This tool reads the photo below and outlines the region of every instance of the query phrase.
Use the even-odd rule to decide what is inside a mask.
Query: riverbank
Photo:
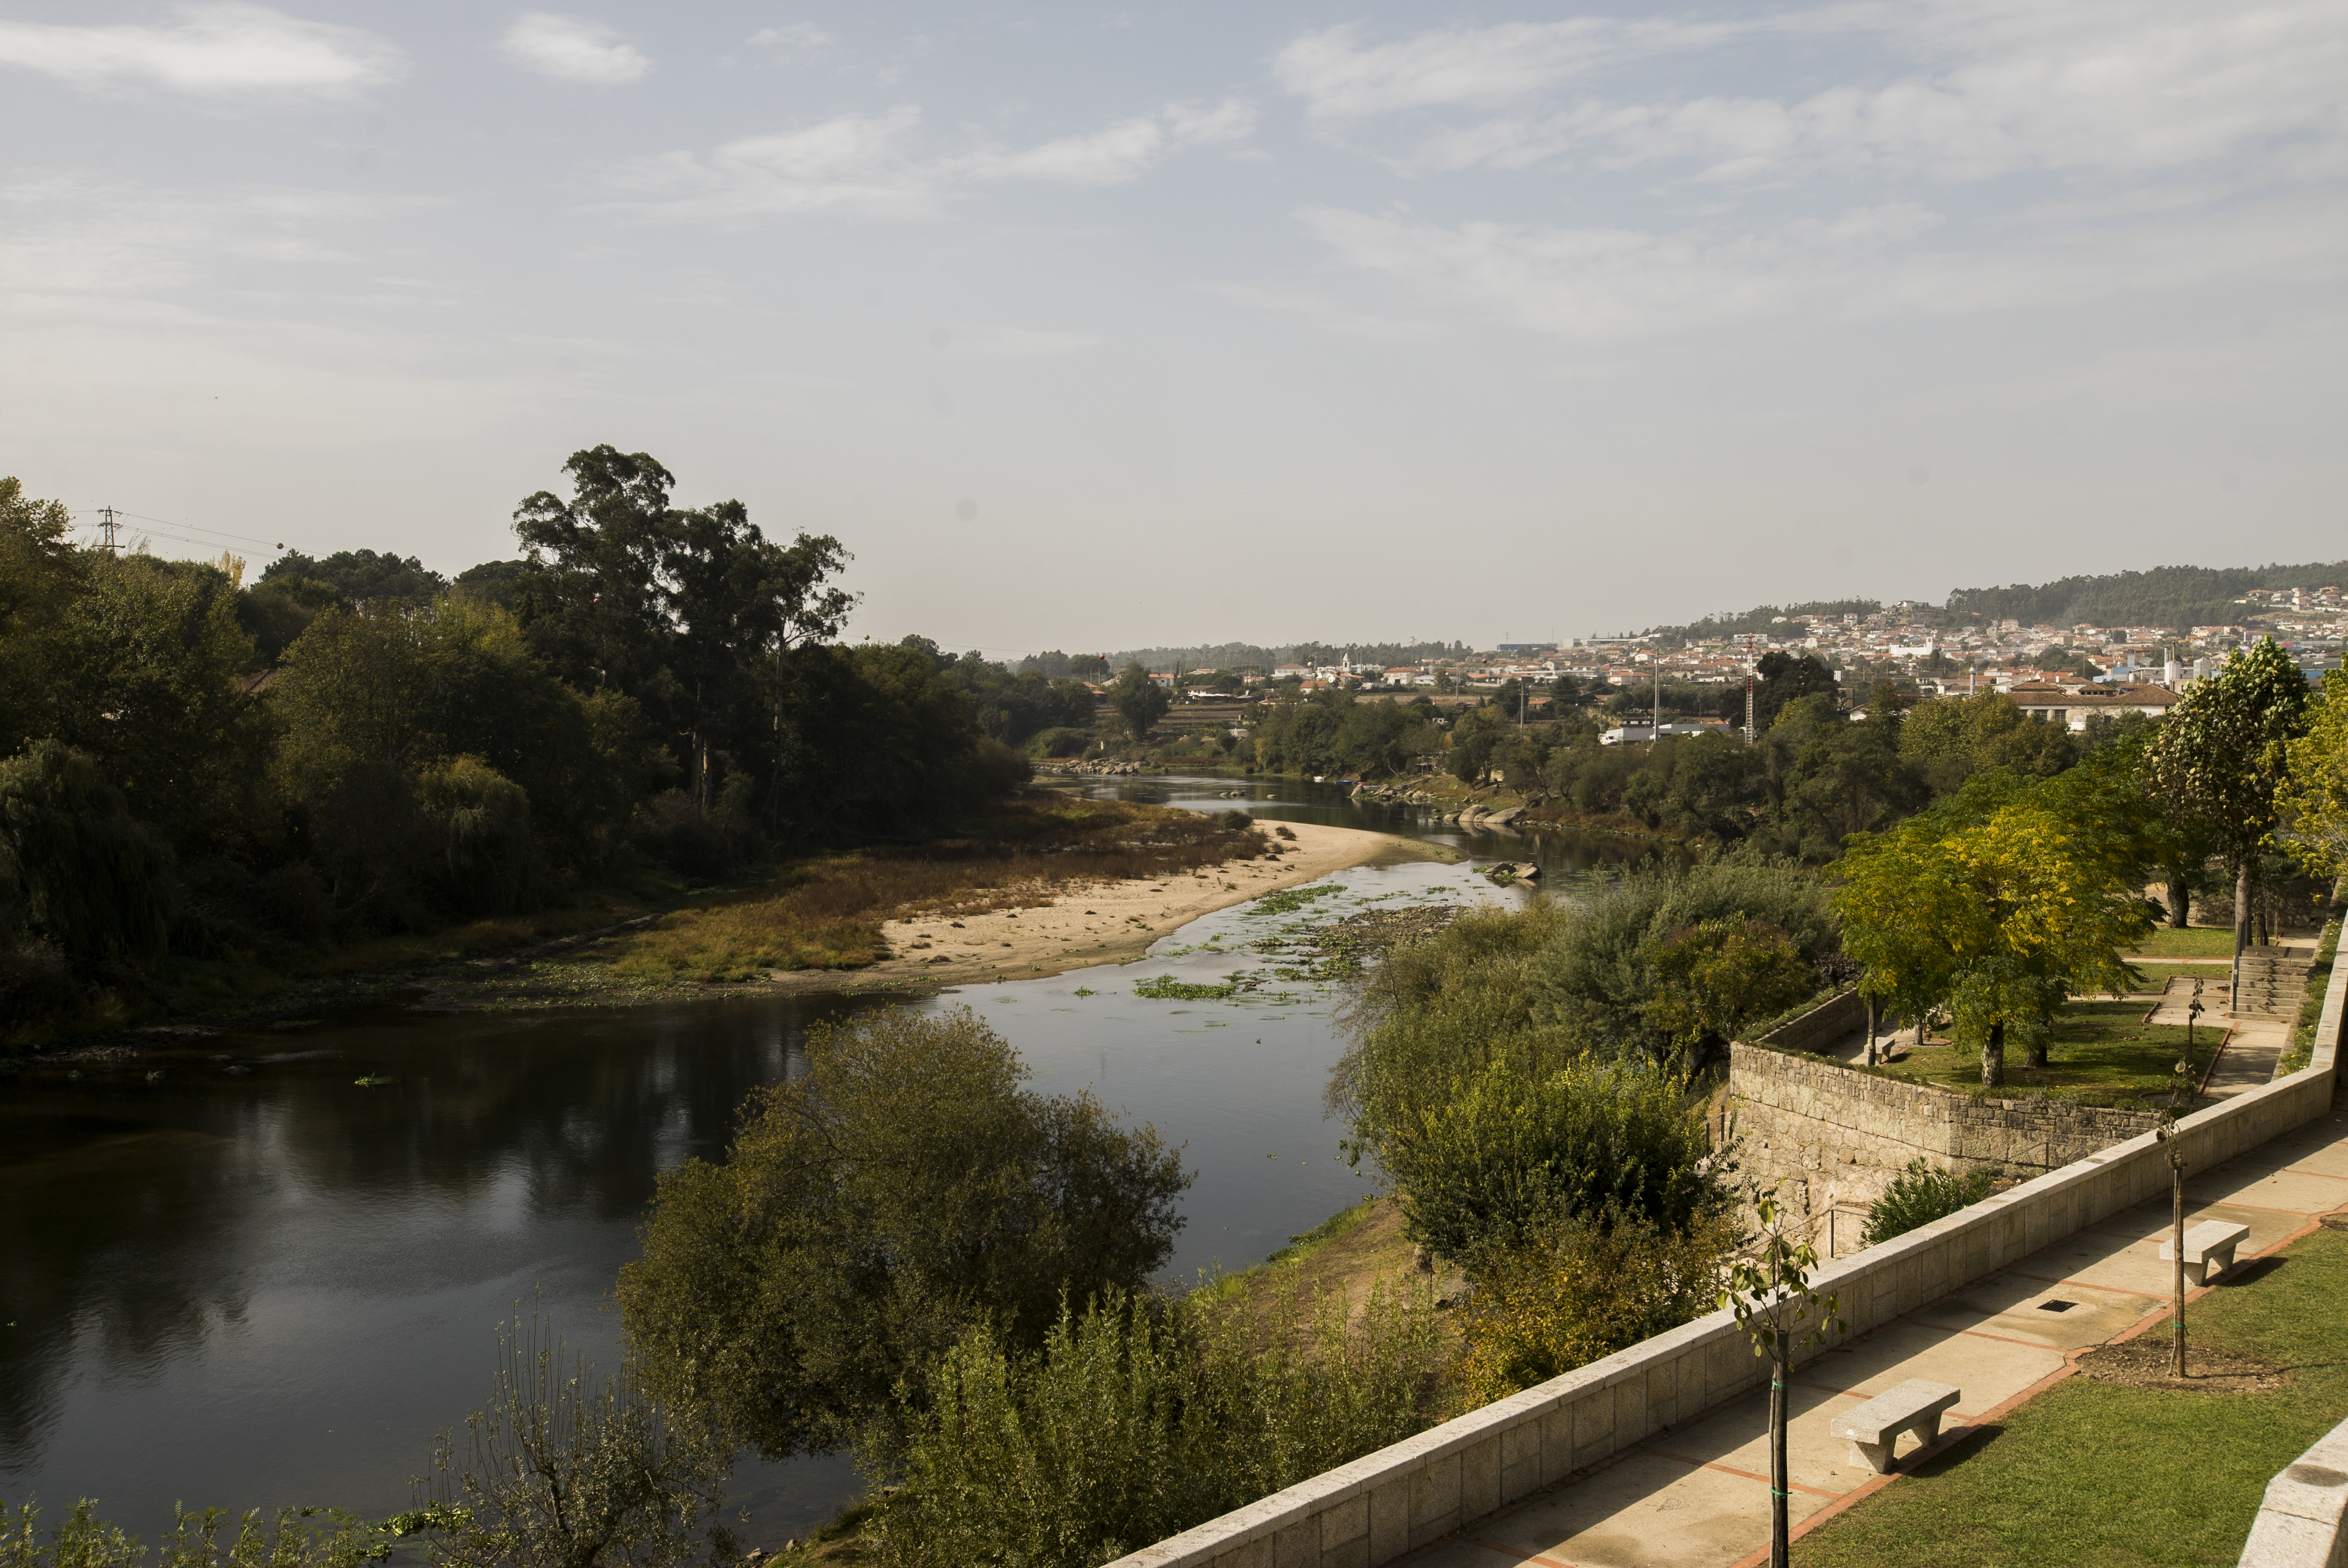
[[[1372,831],[1310,824],[1282,824],[1275,830],[1282,853],[1276,859],[1235,860],[1169,876],[1104,882],[1061,894],[1035,906],[956,917],[942,914],[886,922],[881,928],[890,956],[857,972],[854,989],[938,989],[952,986],[1056,975],[1073,968],[1138,958],[1159,938],[1203,915],[1357,866],[1462,858],[1458,851]],[[771,984],[788,989],[808,989],[805,972],[772,976]]]

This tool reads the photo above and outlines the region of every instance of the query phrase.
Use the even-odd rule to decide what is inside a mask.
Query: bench
[[[1830,1427],[1831,1436],[1849,1440],[1853,1460],[1881,1475],[1891,1471],[1896,1442],[1903,1432],[1914,1432],[1922,1445],[1938,1438],[1941,1416],[1962,1398],[1960,1389],[1920,1379],[1910,1379],[1834,1418]]]
[[[2202,1222],[2184,1233],[2184,1270],[2196,1286],[2205,1285],[2210,1276],[2232,1268],[2238,1246],[2250,1236],[2248,1225],[2212,1220]],[[2161,1243],[2158,1255],[2162,1261],[2175,1261],[2177,1255],[2174,1237]]]

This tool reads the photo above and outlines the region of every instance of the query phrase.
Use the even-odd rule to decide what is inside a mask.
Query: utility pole
[[[117,510],[109,506],[97,508],[101,518],[102,540],[103,547],[111,557],[117,553]]]
[[[1756,710],[1755,665],[1753,656],[1753,634],[1747,632],[1747,668],[1746,681],[1746,712],[1745,731],[1748,745],[1756,742]]]

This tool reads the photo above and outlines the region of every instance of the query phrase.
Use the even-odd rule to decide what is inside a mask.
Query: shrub
[[[1704,1116],[1681,1075],[1643,1060],[1612,1061],[1580,1049],[1568,1032],[1536,1021],[1529,981],[1572,917],[1554,905],[1515,911],[1465,912],[1432,940],[1392,951],[1349,998],[1344,1018],[1357,1038],[1333,1074],[1328,1100],[1350,1119],[1349,1158],[1375,1157],[1395,1184],[1410,1235],[1451,1258],[1520,1245],[1573,1218],[1604,1228],[1642,1220],[1674,1232],[1727,1204],[1727,1162],[1714,1157]]]
[[[1396,1184],[1408,1236],[1442,1255],[1463,1260],[1485,1250],[1517,1246],[1568,1220],[1606,1228],[1647,1223],[1677,1232],[1725,1207],[1730,1198],[1713,1161],[1709,1130],[1702,1103],[1690,1097],[1686,1079],[1659,1067],[1583,1059],[1530,1080],[1497,1060],[1474,1077],[1454,1081],[1451,1093],[1388,1133],[1378,1153]]]
[[[233,1516],[217,1508],[190,1512],[175,1507],[173,1528],[157,1543],[152,1568],[348,1568],[380,1560],[386,1553],[379,1531],[342,1510],[287,1509],[268,1521],[256,1510],[237,1519],[235,1535],[225,1542],[219,1538]],[[0,1503],[0,1563],[8,1568],[148,1568],[149,1549],[97,1514],[93,1501],[84,1498],[42,1543],[38,1531],[39,1509],[29,1502],[11,1510]],[[323,1524],[309,1522],[323,1514]]]
[[[1168,1257],[1180,1220],[1173,1203],[1190,1180],[1153,1129],[1120,1127],[1091,1096],[1042,1096],[1021,1087],[1026,1071],[1015,1050],[967,1009],[929,1015],[891,1009],[809,1030],[806,1074],[753,1094],[723,1163],[688,1160],[661,1176],[640,1259],[623,1269],[618,1291],[624,1325],[659,1394],[774,1458],[873,1440],[869,1424],[890,1417],[896,1384],[915,1376],[974,1323],[992,1321],[1020,1349],[1040,1343],[1060,1297],[1140,1288]]]
[[[14,916],[74,961],[149,958],[162,952],[169,927],[173,893],[167,850],[158,836],[130,815],[122,794],[108,781],[88,753],[44,739],[0,763],[0,917]]]
[[[1988,1196],[1995,1173],[1986,1167],[1962,1173],[1935,1167],[1921,1155],[1911,1160],[1870,1207],[1862,1232],[1862,1243],[1870,1246],[1959,1212]]]
[[[1606,1230],[1569,1221],[1514,1249],[1486,1254],[1474,1263],[1475,1289],[1461,1311],[1466,1351],[1454,1371],[1463,1398],[1472,1409],[1536,1385],[1698,1317],[1715,1305],[1721,1271],[1735,1245],[1735,1227],[1725,1214],[1704,1214],[1684,1232],[1671,1232],[1643,1222]]]
[[[385,1522],[394,1535],[423,1535],[425,1563],[438,1568],[664,1568],[695,1557],[731,1561],[736,1546],[716,1518],[732,1461],[731,1450],[705,1427],[672,1424],[644,1395],[633,1366],[598,1381],[585,1359],[570,1356],[540,1318],[526,1326],[518,1318],[499,1329],[499,1363],[488,1408],[469,1414],[465,1451],[444,1431],[434,1453],[432,1480],[417,1482],[417,1507]]]
[[[1056,726],[1041,731],[1028,741],[1027,747],[1035,755],[1056,760],[1082,755],[1091,745],[1095,737],[1090,730],[1064,726]]]
[[[1039,1348],[1021,1352],[987,1324],[973,1327],[931,1368],[918,1395],[905,1396],[902,1489],[891,1497],[874,1531],[877,1561],[886,1568],[956,1568],[984,1562],[1042,1568],[1090,1568],[1399,1440],[1427,1424],[1426,1393],[1437,1355],[1430,1288],[1423,1284],[1406,1296],[1378,1286],[1350,1328],[1343,1297],[1321,1296],[1299,1342],[1280,1335],[1261,1343],[1246,1310],[1194,1305],[1176,1307],[1115,1292],[1075,1315],[1065,1303]]]

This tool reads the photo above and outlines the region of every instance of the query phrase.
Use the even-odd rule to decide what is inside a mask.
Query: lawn
[[[2057,1093],[2086,1102],[2131,1109],[2158,1109],[2169,1091],[2173,1065],[2184,1053],[2186,1031],[2182,1026],[2143,1024],[2144,1001],[2075,1000],[2058,1016],[2049,1050],[2049,1067],[2038,1071],[2023,1066],[2024,1052],[2010,1043],[2006,1055],[2006,1094],[2010,1097],[2034,1093]],[[1887,1068],[1892,1074],[1962,1091],[1978,1090],[1981,1068],[1979,1050],[1936,1040]],[[2222,1030],[2205,1026],[2194,1030],[2196,1067],[2205,1067]]]
[[[2235,1563],[2268,1481],[2348,1412],[2348,1362],[2338,1355],[2338,1304],[2348,1292],[2348,1235],[2326,1231],[2309,1235],[2188,1308],[2192,1343],[2263,1358],[2292,1369],[2289,1384],[2268,1393],[2224,1394],[2136,1389],[2075,1376],[1793,1544],[1796,1568],[1902,1568],[1927,1561],[1937,1568],[2058,1564],[2123,1568]],[[2166,1319],[2146,1337],[2166,1340]]]
[[[2231,927],[2188,927],[2180,929],[2163,927],[2154,929],[2146,939],[2137,944],[2135,951],[2147,956],[2167,958],[2232,958],[2234,933]]]

